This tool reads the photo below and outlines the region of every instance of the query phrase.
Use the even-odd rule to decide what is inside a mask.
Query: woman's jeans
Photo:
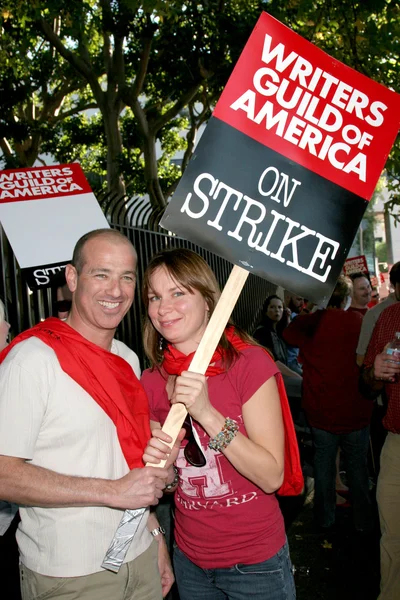
[[[316,520],[321,527],[331,527],[335,521],[336,495],[335,485],[336,471],[336,457],[338,448],[341,448],[345,460],[347,480],[350,491],[353,513],[353,519],[356,530],[363,531],[371,531],[373,526],[371,502],[369,491],[369,476],[367,462],[369,443],[369,427],[346,434],[336,434],[312,427],[312,431],[315,450],[314,461],[314,477],[315,481],[314,504]]]
[[[173,553],[174,567],[178,588],[180,600],[246,600],[250,598],[256,600],[294,600],[296,596],[293,574],[293,570],[287,542],[272,558],[263,562],[250,565],[238,564],[228,568],[202,569],[191,562],[179,548],[175,548]]]

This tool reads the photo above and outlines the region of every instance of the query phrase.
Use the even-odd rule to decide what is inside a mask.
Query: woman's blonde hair
[[[145,353],[153,365],[160,366],[163,359],[163,353],[160,347],[161,336],[154,327],[148,315],[150,283],[152,277],[159,268],[165,268],[174,281],[180,286],[192,293],[195,289],[202,295],[206,302],[211,316],[221,295],[219,285],[213,272],[205,260],[198,254],[188,249],[174,249],[160,252],[152,258],[145,272],[142,287],[142,299],[146,312],[143,329],[143,340]],[[220,344],[226,351],[225,368],[228,368],[238,353],[223,333]],[[240,330],[236,332],[245,342],[254,343],[252,339]]]

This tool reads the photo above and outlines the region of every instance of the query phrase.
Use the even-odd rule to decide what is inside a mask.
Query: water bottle
[[[389,361],[387,362],[400,362],[400,332],[396,332],[395,337],[388,345],[386,350],[386,354],[387,354],[392,358],[387,360]]]

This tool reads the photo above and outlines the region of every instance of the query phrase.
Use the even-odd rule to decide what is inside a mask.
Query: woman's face
[[[272,320],[274,322],[279,322],[282,317],[283,313],[283,304],[281,300],[275,298],[270,301],[270,302],[268,306],[267,311],[266,313],[268,318]]]
[[[160,267],[153,274],[150,280],[148,296],[149,300],[148,315],[155,329],[168,341],[184,354],[188,354],[196,350],[203,334],[207,326],[209,310],[206,301],[199,291],[194,290],[190,292],[173,279],[165,267]]]
[[[0,351],[6,347],[8,343],[8,335],[10,327],[9,323],[5,322],[7,321],[2,321],[0,324]]]

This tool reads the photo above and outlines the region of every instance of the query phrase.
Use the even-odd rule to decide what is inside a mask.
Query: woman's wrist
[[[212,407],[210,413],[205,420],[203,420],[201,424],[206,431],[210,438],[214,438],[223,428],[225,423],[225,417],[218,411]]]
[[[179,480],[179,472],[176,466],[172,465],[168,468],[170,477],[169,475],[168,481],[164,489],[165,492],[170,492],[175,491],[176,487],[178,486]]]

